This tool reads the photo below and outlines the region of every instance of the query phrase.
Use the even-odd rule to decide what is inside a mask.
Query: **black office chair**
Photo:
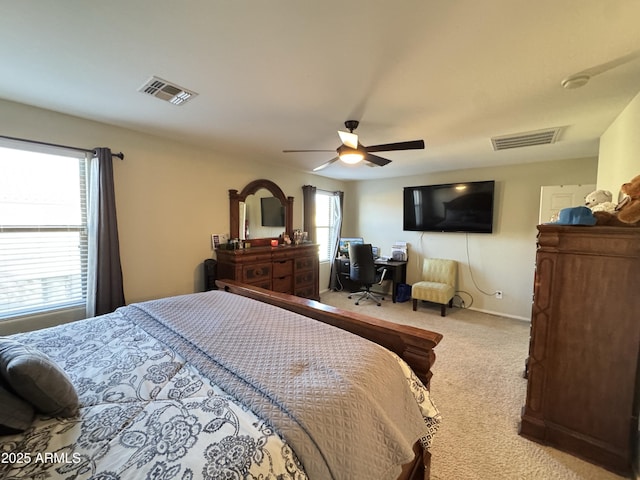
[[[377,306],[381,306],[381,300],[385,299],[375,294],[370,291],[371,286],[376,283],[381,284],[386,273],[386,269],[377,267],[374,262],[371,244],[350,244],[349,248],[350,270],[350,279],[362,285],[361,290],[351,293],[348,298],[352,298],[354,294],[361,294],[355,303],[357,306],[362,299],[370,299],[376,302]]]

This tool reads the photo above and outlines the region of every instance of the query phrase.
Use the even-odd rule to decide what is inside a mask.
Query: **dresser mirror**
[[[229,189],[230,211],[230,237],[248,241],[253,245],[269,245],[272,238],[276,238],[282,233],[292,234],[293,203],[294,197],[286,197],[278,185],[269,180],[259,179],[248,184],[239,194],[237,190]]]

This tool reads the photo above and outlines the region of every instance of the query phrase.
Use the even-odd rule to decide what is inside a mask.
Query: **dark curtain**
[[[303,193],[303,231],[308,232],[308,239],[314,244],[316,241],[316,187],[311,185],[305,185],[302,187]]]
[[[331,289],[336,289],[337,283],[334,258],[337,256],[338,245],[341,233],[343,214],[344,192],[340,191],[332,192],[333,200],[337,203],[336,216],[334,220],[335,227],[333,231],[334,237],[329,241],[332,242],[330,259],[331,269],[329,287]],[[316,195],[317,187],[309,185],[303,185],[303,216],[304,214],[303,225],[304,231],[308,232],[310,242],[316,242]]]
[[[333,252],[331,264],[329,287],[330,290],[337,290],[338,288],[336,265],[335,258],[337,254],[339,242],[341,235],[343,221],[344,201],[344,192],[340,191],[335,191],[334,196],[338,203],[338,214],[336,220],[335,237],[332,239],[334,243],[331,251]]]
[[[93,255],[90,253],[88,301],[88,315],[99,315],[108,313],[125,304],[117,225],[113,172],[113,160],[111,150],[107,148],[95,148],[94,157],[91,161],[91,170],[90,193],[92,201],[89,202],[91,211],[89,215],[94,245],[90,245]]]

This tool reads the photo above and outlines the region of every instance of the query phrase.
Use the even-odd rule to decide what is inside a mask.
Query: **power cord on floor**
[[[453,298],[453,306],[463,309],[469,308],[472,306],[473,302],[473,297],[469,292],[463,291],[456,291],[456,292]],[[464,294],[469,296],[470,301],[468,305],[467,306],[464,300],[460,294]],[[458,302],[460,303],[456,304],[456,300],[460,301]]]
[[[337,273],[333,274],[335,279],[335,285],[333,289],[335,291],[342,291],[344,290],[344,286],[341,281],[340,278],[340,274],[336,272]]]

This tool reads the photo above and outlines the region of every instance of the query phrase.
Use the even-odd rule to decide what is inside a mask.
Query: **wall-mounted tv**
[[[493,213],[495,181],[474,182],[404,187],[403,216],[403,231],[493,233]]]
[[[261,225],[267,227],[285,227],[285,210],[279,199],[275,197],[261,197]]]

